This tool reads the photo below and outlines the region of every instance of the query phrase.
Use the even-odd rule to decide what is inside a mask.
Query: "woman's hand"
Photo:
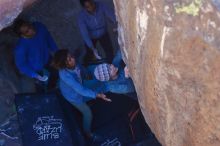
[[[101,93],[98,93],[96,96],[96,97],[108,102],[109,102],[113,101],[105,96],[107,95]]]

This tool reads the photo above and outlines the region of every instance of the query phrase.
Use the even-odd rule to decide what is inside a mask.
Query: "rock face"
[[[124,53],[123,57],[129,69],[137,90],[141,107],[146,121],[149,125],[162,145],[167,146],[220,146],[220,65],[220,2],[217,0],[169,0],[160,1],[150,0],[114,0],[115,7],[118,21],[119,41],[121,47]]]
[[[1,30],[5,27],[12,23],[12,22],[20,13],[23,9],[25,7],[29,5],[35,1],[36,0],[1,0],[0,3],[0,30]]]

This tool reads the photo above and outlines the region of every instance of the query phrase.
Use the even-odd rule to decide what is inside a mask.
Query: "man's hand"
[[[48,80],[48,76],[44,75],[44,76],[37,75],[36,79],[40,81],[45,82]]]
[[[124,69],[126,79],[127,78],[131,77],[130,76],[129,69],[128,70],[127,65]]]
[[[113,101],[105,96],[107,95],[101,93],[98,93],[96,96],[96,97],[108,102],[109,102]]]
[[[101,59],[101,57],[98,53],[97,49],[93,49],[94,57],[95,55],[96,59]]]

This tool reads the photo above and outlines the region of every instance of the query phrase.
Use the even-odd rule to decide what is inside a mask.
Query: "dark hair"
[[[23,19],[18,18],[20,19],[16,19],[13,24],[14,28],[13,26],[13,31],[19,36],[21,36],[21,33],[20,28],[24,25],[30,25],[30,22],[27,21]]]
[[[62,49],[58,50],[55,54],[52,62],[52,66],[56,68],[57,69],[61,69],[66,68],[66,63],[69,52],[69,50],[67,49]]]
[[[85,6],[85,2],[95,2],[92,0],[80,0],[80,3],[83,8]]]

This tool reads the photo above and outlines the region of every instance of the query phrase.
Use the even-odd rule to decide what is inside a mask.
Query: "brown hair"
[[[85,2],[90,2],[94,3],[94,1],[92,0],[80,0],[80,3],[82,7],[85,7]]]
[[[63,69],[67,67],[66,63],[69,52],[68,49],[62,49],[58,50],[55,54],[52,62],[52,66],[56,68],[57,69]]]
[[[15,20],[13,24],[13,30],[20,38],[21,34],[21,31],[20,30],[22,26],[27,25],[31,25],[31,23],[29,21],[22,19],[19,18]]]

